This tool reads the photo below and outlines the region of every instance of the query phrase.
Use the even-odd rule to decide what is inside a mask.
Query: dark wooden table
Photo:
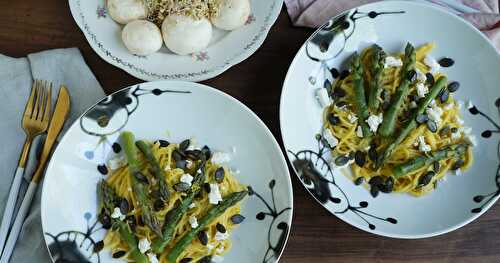
[[[439,237],[417,240],[400,240],[376,236],[354,228],[331,215],[311,198],[300,184],[296,177],[292,174],[295,199],[295,208],[291,235],[281,262],[449,262],[500,262],[500,207],[498,203],[476,221],[461,229]],[[71,16],[67,1],[57,0],[24,0],[20,1],[4,0],[0,2],[0,53],[8,56],[19,57],[35,52],[54,48],[77,47],[81,50],[86,61],[107,93],[142,81],[103,61],[90,47]],[[292,27],[284,8],[262,47],[250,58],[217,77],[204,83],[217,88],[233,96],[251,108],[267,125],[279,141],[281,141],[278,116],[281,87],[289,65],[298,49],[313,30]],[[421,220],[427,220],[423,214]]]

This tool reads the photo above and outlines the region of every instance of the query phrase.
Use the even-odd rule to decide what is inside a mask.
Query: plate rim
[[[216,96],[221,96],[237,104],[242,109],[253,117],[265,132],[266,136],[271,139],[273,147],[280,153],[279,157],[285,173],[282,175],[286,183],[286,187],[289,191],[287,197],[290,209],[289,216],[287,216],[287,221],[289,228],[282,248],[275,262],[279,262],[283,254],[287,247],[293,225],[294,207],[294,191],[292,183],[292,178],[288,167],[287,158],[283,152],[276,138],[265,123],[261,120],[259,116],[243,103],[229,94],[218,89],[204,84],[194,82],[178,80],[159,80],[155,81],[145,82],[128,86],[120,89],[101,98],[90,106],[73,121],[68,127],[64,134],[58,139],[58,143],[53,151],[50,159],[46,167],[44,175],[54,168],[52,168],[55,164],[55,159],[51,158],[61,149],[59,142],[61,142],[68,136],[68,132],[79,125],[79,121],[84,115],[89,110],[93,108],[104,99],[117,93],[119,93],[135,87],[139,85],[159,85],[167,83],[166,86],[179,84],[186,85],[191,85],[193,89],[200,89],[213,94]],[[47,242],[45,227],[46,224],[44,219],[46,216],[45,208],[47,202],[42,202],[46,199],[47,191],[45,186],[47,177],[44,176],[42,185],[40,201],[40,216],[43,238],[46,250],[52,262],[55,262],[50,252],[49,245]]]
[[[284,0],[273,0],[272,10],[271,10],[266,18],[267,22],[259,29],[252,44],[235,56],[223,62],[223,64],[219,64],[209,70],[205,69],[200,70],[198,76],[188,76],[194,74],[189,72],[180,74],[167,74],[169,77],[150,77],[145,74],[137,71],[147,71],[137,66],[137,70],[126,67],[115,61],[107,56],[93,43],[92,38],[85,30],[83,22],[78,14],[74,3],[82,0],[68,0],[70,12],[73,19],[78,26],[92,50],[102,59],[108,63],[124,71],[134,77],[148,82],[166,80],[176,80],[197,82],[211,79],[222,74],[234,66],[243,62],[251,56],[262,46],[268,35],[271,29],[277,20],[282,9]],[[184,77],[178,77],[175,75],[187,75]],[[157,75],[162,73],[153,73]],[[105,50],[109,52],[111,50]]]
[[[464,25],[473,30],[475,34],[479,36],[488,43],[488,48],[495,50],[499,58],[500,56],[500,52],[498,52],[490,40],[479,30],[462,17],[455,15],[436,5],[431,3],[426,3],[413,1],[395,0],[388,2],[375,2],[362,5],[346,10],[336,15],[331,17],[328,21],[323,24],[308,37],[301,46],[295,55],[287,71],[282,87],[282,92],[280,97],[279,112],[280,132],[287,159],[291,164],[290,154],[287,151],[285,139],[286,135],[283,130],[283,115],[285,111],[282,109],[285,99],[285,89],[288,89],[291,70],[296,64],[299,57],[304,51],[306,44],[323,28],[328,24],[328,22],[354,10],[360,8],[364,8],[386,3],[392,4],[393,3],[404,5],[414,5],[435,10],[443,15],[454,18]],[[304,185],[297,172],[296,168],[292,165],[290,165],[294,174],[308,194],[329,213],[351,226],[368,233],[380,236],[398,239],[420,239],[433,237],[449,233],[465,226],[474,221],[485,213],[500,199],[500,195],[495,198],[483,208],[481,212],[477,213],[458,224],[450,226],[442,230],[428,233],[415,235],[403,234],[386,233],[382,231],[367,229],[364,228],[360,225],[352,222],[346,218],[344,218],[331,211],[314,196]]]

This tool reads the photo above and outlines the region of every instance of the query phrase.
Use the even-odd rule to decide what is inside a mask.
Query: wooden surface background
[[[295,200],[294,206],[295,210],[290,238],[283,256],[281,262],[404,262],[500,262],[500,207],[498,203],[477,220],[463,228],[442,236],[419,240],[400,240],[376,236],[354,228],[331,215],[310,197],[292,172]],[[103,61],[90,47],[71,16],[67,0],[1,0],[0,5],[0,53],[11,57],[21,57],[31,53],[56,48],[79,47],[86,61],[107,93],[142,81],[137,79]],[[204,83],[217,88],[233,96],[251,108],[267,125],[279,141],[281,141],[278,116],[280,95],[283,81],[289,66],[296,52],[313,30],[292,27],[284,8],[262,47],[250,58],[217,77]],[[420,220],[427,220],[423,214]]]

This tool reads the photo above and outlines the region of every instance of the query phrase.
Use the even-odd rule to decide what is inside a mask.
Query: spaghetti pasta
[[[432,102],[432,108],[440,111],[440,121],[436,123],[437,131],[432,131],[423,124],[414,129],[395,149],[380,169],[375,168],[375,160],[366,157],[366,164],[360,166],[356,164],[351,164],[353,181],[361,177],[368,183],[374,176],[390,177],[394,178],[393,192],[404,192],[416,196],[426,195],[436,187],[436,182],[443,178],[455,163],[456,158],[446,158],[433,165],[426,165],[413,171],[406,175],[395,178],[392,171],[394,167],[408,162],[420,156],[425,156],[444,147],[461,142],[467,141],[467,132],[460,117],[460,103],[450,94],[443,102],[438,99]],[[352,116],[356,116],[353,80],[352,72],[346,78],[337,80],[332,86],[332,90],[339,89],[345,90],[345,95],[326,108],[324,112],[324,128],[329,131],[338,139],[338,143],[332,151],[333,156],[343,155],[347,156],[357,151],[365,152],[372,147],[378,152],[382,151],[388,146],[390,139],[379,136],[364,139],[358,130],[358,123],[354,121]],[[394,96],[401,81],[401,67],[384,67],[382,80],[384,96]],[[417,80],[410,85],[409,92],[410,96],[406,97],[396,122],[396,130],[401,130],[416,106],[414,101],[417,96]],[[443,73],[430,74],[430,68],[424,62],[425,58],[435,46],[432,42],[419,47],[416,51],[416,69],[419,74],[426,74],[428,78],[438,79]],[[366,48],[361,54],[361,64],[365,68],[364,75],[365,83],[369,83],[374,79],[370,71],[373,48]],[[469,146],[459,168],[463,171],[469,168],[473,161],[472,150]],[[439,166],[430,183],[423,185],[419,183],[419,179],[425,174]],[[329,123],[328,116],[332,114],[338,117],[340,122],[336,124]],[[403,58],[403,54],[395,54],[394,58]],[[374,116],[381,112],[369,112]],[[426,151],[422,151],[422,145],[426,145]],[[341,100],[345,103],[337,103]]]
[[[181,252],[176,262],[180,262],[183,259],[190,259],[196,263],[204,257],[223,256],[231,249],[231,241],[227,238],[218,238],[217,234],[220,229],[217,225],[222,225],[227,236],[237,225],[231,221],[231,217],[240,213],[240,203],[230,207],[208,225],[204,230],[208,238],[208,244],[203,244],[197,239],[193,240],[186,249]],[[133,218],[135,222],[139,222],[133,231],[138,240],[147,240],[152,243],[159,238],[149,227],[141,223],[141,212],[137,202],[137,197],[134,192],[128,166],[124,166],[112,172],[106,181],[119,197],[127,200],[133,207],[126,216]],[[155,255],[160,263],[174,263],[167,260],[168,254],[179,240],[187,233],[196,227],[192,218],[201,219],[213,205],[209,201],[207,190],[201,190],[199,194],[195,197],[192,204],[176,226],[172,239],[162,253]],[[176,167],[176,162],[173,156],[174,151],[179,151],[179,144],[170,144],[164,148],[158,141],[150,145],[153,154],[164,171],[166,181],[169,186],[178,185],[183,174],[195,174],[198,168],[197,163],[202,161],[191,160],[192,165],[188,165],[185,169]],[[228,196],[232,193],[245,190],[245,186],[239,183],[227,167],[207,161],[203,167],[206,176],[205,183],[217,183],[222,197]],[[128,243],[123,240],[118,231],[112,228],[107,232],[104,242],[106,247],[114,254],[119,251],[128,252],[122,257],[131,262],[133,260],[129,254],[131,250]],[[154,216],[163,224],[168,212],[178,205],[182,199],[186,198],[187,193],[171,190],[169,199],[164,202],[163,207],[155,208]],[[154,177],[147,161],[141,153],[138,157],[140,171],[154,186]],[[221,167],[224,169],[224,176],[222,180],[214,178],[216,170]],[[154,196],[154,191],[151,186],[148,190],[150,196]]]

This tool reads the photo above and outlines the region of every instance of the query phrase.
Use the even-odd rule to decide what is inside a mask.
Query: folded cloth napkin
[[[100,85],[84,61],[78,49],[71,48],[46,51],[29,55],[25,58],[12,58],[0,54],[0,114],[1,118],[0,129],[0,219],[4,209],[13,176],[17,167],[18,160],[25,138],[25,134],[21,126],[21,121],[25,106],[30,93],[33,79],[47,80],[53,82],[53,106],[57,97],[60,84],[66,85],[71,96],[71,109],[63,133],[76,118],[89,106],[105,95]],[[25,221],[10,262],[20,263],[45,262],[51,262],[44,241],[40,216],[40,195],[42,187],[39,187],[26,221]],[[27,165],[23,183],[25,188],[30,179],[36,163],[37,152],[41,151],[41,139],[37,138],[31,150],[29,161]]]
[[[488,36],[497,49],[500,50],[500,19],[499,0],[426,0],[444,8],[464,18],[470,22],[476,27]],[[344,11],[363,4],[377,1],[379,0],[284,0],[293,23],[297,26],[314,27],[318,27],[327,21],[332,17]],[[454,1],[466,7],[461,10],[454,9],[445,3]],[[475,12],[467,12],[473,10]]]

